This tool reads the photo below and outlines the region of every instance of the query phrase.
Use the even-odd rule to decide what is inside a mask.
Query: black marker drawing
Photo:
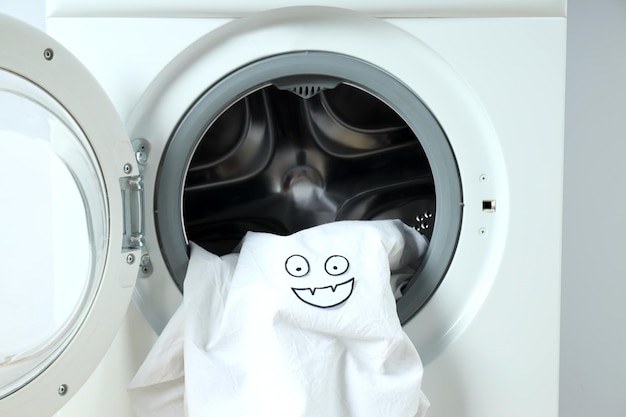
[[[310,267],[307,259],[300,255],[293,255],[286,259],[285,268],[287,272],[291,275],[295,277],[303,277],[307,275],[310,271]]]
[[[337,306],[345,302],[351,295],[354,288],[355,278],[353,277],[345,281],[321,287],[312,287],[291,288],[295,295],[302,301],[309,305],[321,308],[328,308]],[[307,276],[311,270],[310,264],[306,258],[301,255],[292,255],[285,261],[285,268],[290,275],[299,278]],[[336,277],[345,274],[349,269],[349,261],[344,256],[338,255],[333,255],[327,259],[324,265],[324,269],[329,276]]]

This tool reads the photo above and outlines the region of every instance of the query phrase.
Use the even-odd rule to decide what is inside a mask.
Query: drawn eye
[[[348,260],[344,257],[339,255],[335,255],[328,258],[325,264],[325,269],[327,273],[333,276],[344,274],[348,270],[349,264]]]
[[[287,272],[291,275],[295,277],[302,277],[308,274],[310,270],[310,267],[307,259],[300,255],[293,255],[286,259],[285,268]]]

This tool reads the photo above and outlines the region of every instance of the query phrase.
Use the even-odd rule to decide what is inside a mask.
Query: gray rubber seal
[[[402,323],[411,318],[428,300],[440,284],[449,266],[456,249],[462,218],[462,190],[456,159],[445,133],[435,117],[418,96],[398,79],[373,65],[349,56],[324,52],[306,51],[274,56],[250,64],[228,75],[209,89],[192,105],[171,136],[162,159],[156,186],[155,201],[155,218],[160,245],[169,270],[177,284],[181,289],[188,262],[188,244],[185,238],[182,215],[182,203],[183,189],[189,163],[201,137],[211,123],[236,101],[252,92],[270,84],[281,86],[323,82],[330,85],[334,83],[345,82],[366,91],[384,102],[402,118],[417,137],[427,156],[432,171],[436,195],[436,215],[432,238],[427,252],[420,268],[404,290],[404,294],[397,303],[398,313]]]

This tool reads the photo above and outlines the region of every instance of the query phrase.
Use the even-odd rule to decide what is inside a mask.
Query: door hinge
[[[135,250],[144,248],[144,240],[143,231],[144,227],[143,210],[143,180],[141,176],[120,177],[120,187],[122,195],[123,215],[123,249],[128,250]]]
[[[123,250],[141,250],[141,256],[139,259],[139,277],[147,277],[151,275],[153,271],[152,265],[148,251],[145,244],[144,233],[144,192],[143,173],[144,167],[147,161],[150,147],[148,142],[143,139],[134,139],[132,145],[140,175],[136,176],[121,177],[119,180],[122,195],[123,215]],[[128,263],[135,263],[134,255]]]
[[[136,250],[141,250],[141,256],[139,260],[139,277],[145,278],[151,275],[153,270],[149,255],[145,245],[144,234],[144,189],[142,176],[128,176],[119,179],[122,197],[123,213],[123,238],[122,249],[127,251]],[[133,256],[128,262],[133,264],[135,260]]]

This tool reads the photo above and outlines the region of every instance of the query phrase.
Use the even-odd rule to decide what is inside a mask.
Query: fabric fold
[[[138,417],[183,416],[198,417],[217,416],[295,416],[422,417],[429,405],[421,390],[423,367],[416,349],[401,327],[396,310],[392,275],[408,277],[415,273],[427,248],[426,238],[398,220],[335,222],[304,230],[288,236],[249,232],[242,241],[240,253],[217,257],[192,243],[189,265],[184,285],[184,302],[161,335],[131,384],[129,394]]]

